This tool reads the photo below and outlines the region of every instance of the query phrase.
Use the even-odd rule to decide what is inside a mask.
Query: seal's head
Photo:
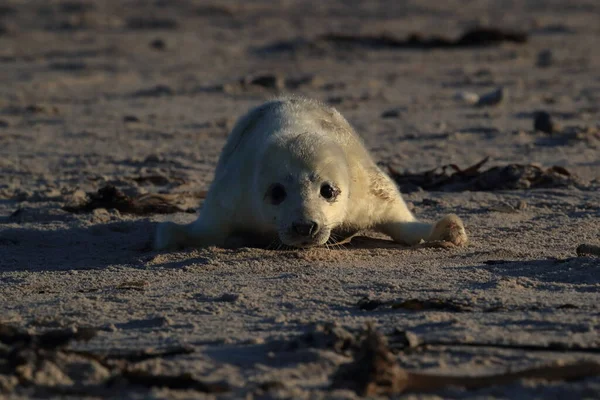
[[[326,244],[330,238],[332,230],[344,221],[348,204],[349,192],[349,167],[345,154],[338,144],[322,136],[304,133],[295,137],[280,139],[270,143],[260,158],[260,166],[256,176],[261,214],[269,229],[277,232],[279,239],[283,244],[294,247],[310,247]]]

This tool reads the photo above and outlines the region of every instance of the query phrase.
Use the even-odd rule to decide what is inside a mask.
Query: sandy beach
[[[367,323],[386,337],[396,363],[407,370],[446,375],[486,375],[557,363],[600,361],[600,257],[592,252],[576,251],[579,245],[600,246],[600,4],[594,0],[562,1],[299,1],[137,1],[97,0],[32,2],[7,0],[0,8],[0,397],[195,398],[361,398],[352,388],[332,388],[332,377],[340,367],[352,361]],[[356,129],[379,164],[396,176],[407,202],[419,218],[431,222],[450,212],[462,217],[471,241],[466,248],[406,247],[372,232],[363,232],[349,244],[335,249],[285,250],[206,248],[157,253],[150,244],[159,221],[193,222],[213,176],[219,153],[236,119],[251,108],[284,93],[314,98],[336,107]],[[395,394],[395,398],[600,398],[600,376],[570,381],[523,380],[474,390],[457,387]],[[152,210],[134,213],[109,207],[79,210],[107,185],[132,200],[158,195],[172,206],[166,215]],[[522,36],[474,43],[463,35],[479,26]],[[492,182],[481,173],[509,167],[506,173]],[[476,170],[463,172],[487,157],[487,161]]]

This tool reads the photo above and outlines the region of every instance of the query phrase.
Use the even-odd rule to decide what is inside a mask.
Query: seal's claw
[[[456,214],[449,214],[438,221],[434,226],[433,231],[428,240],[431,241],[447,241],[452,243],[457,246],[466,246],[468,242],[468,238],[462,221]]]

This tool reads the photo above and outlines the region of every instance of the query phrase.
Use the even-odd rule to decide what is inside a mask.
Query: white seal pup
[[[448,241],[458,245],[466,245],[467,237],[462,221],[455,214],[448,215],[433,224],[418,221],[409,210],[393,180],[376,165],[359,137],[345,119],[335,109],[312,100],[300,98],[284,98],[268,102],[252,110],[236,123],[220,156],[214,178],[197,220],[187,225],[166,222],[159,225],[153,246],[159,250],[185,247],[230,246],[231,244],[268,246],[276,243],[301,248],[340,242],[365,229],[373,229],[388,235],[396,242],[412,245],[422,241]]]

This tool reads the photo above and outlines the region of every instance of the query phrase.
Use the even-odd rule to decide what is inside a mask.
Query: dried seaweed
[[[88,193],[86,201],[80,204],[68,205],[64,206],[63,210],[76,213],[85,212],[89,212],[99,208],[112,209],[125,213],[140,215],[157,214],[167,214],[181,212],[194,213],[194,209],[183,209],[172,201],[178,196],[155,194],[147,194],[136,197],[131,197],[126,195],[112,185],[108,185],[98,190],[96,193]]]
[[[35,347],[48,350],[52,350],[65,346],[72,341],[77,341],[82,340],[86,341],[92,339],[97,333],[95,329],[87,328],[52,330],[38,335],[32,334],[9,325],[0,324],[0,342],[6,345],[24,347]]]
[[[408,372],[400,367],[396,361],[394,356],[389,350],[385,337],[370,326],[351,363],[341,365],[332,377],[332,388],[341,388],[353,390],[362,396],[373,396],[400,393],[408,389]]]
[[[33,334],[9,325],[0,324],[0,390],[9,392],[19,385],[26,386],[44,385],[48,380],[48,376],[55,376],[60,373],[66,375],[60,367],[62,360],[60,356],[64,354],[64,349],[71,341],[80,340],[88,340],[95,336],[97,330],[85,328],[61,329],[53,330],[40,334]]]
[[[582,244],[577,247],[576,251],[578,256],[595,256],[600,257],[600,246],[596,245],[588,244]]]
[[[361,35],[332,33],[321,35],[318,39],[340,45],[348,45],[375,48],[391,48],[428,49],[460,48],[494,46],[503,42],[524,43],[528,40],[526,33],[498,29],[494,28],[475,28],[467,31],[458,38],[454,39],[438,36],[425,37],[419,34],[410,34],[407,39],[399,39],[390,35],[384,34],[372,36],[368,35]]]
[[[383,301],[378,299],[371,299],[367,297],[363,297],[363,298],[359,300],[358,304],[357,304],[359,309],[367,311],[371,311],[385,304],[387,304]]]
[[[370,326],[363,340],[351,363],[341,365],[332,377],[332,388],[342,388],[354,390],[360,395],[366,396],[391,395],[411,391],[433,391],[452,386],[456,386],[471,389],[506,384],[521,379],[536,379],[550,381],[575,380],[600,375],[600,364],[592,362],[582,362],[560,365],[551,365],[531,368],[519,371],[485,376],[449,376],[429,374],[408,371],[401,368],[390,351],[385,337]]]
[[[414,311],[424,311],[429,310],[459,312],[470,311],[472,308],[454,301],[436,298],[423,300],[417,299],[411,299],[402,301],[398,301],[391,304],[391,309],[404,309]]]
[[[487,312],[485,313],[504,311],[539,311],[542,307],[534,304],[521,306],[506,306],[501,304],[492,306],[471,304],[466,302],[449,299],[434,298],[424,299],[401,299],[386,301],[375,298],[363,297],[358,301],[357,306],[360,310],[371,311],[381,308],[396,310],[404,310],[420,312],[425,311],[469,312]],[[578,306],[568,303],[547,308],[566,309],[580,308]],[[496,260],[492,260],[494,261],[491,265],[510,263],[512,261]],[[490,262],[486,262],[489,266]]]
[[[227,384],[202,382],[188,374],[170,375],[156,374],[132,368],[132,364],[149,359],[192,353],[193,349],[189,347],[178,346],[162,349],[146,349],[104,354],[65,348],[72,341],[89,340],[95,336],[97,330],[89,328],[78,328],[53,330],[40,334],[31,334],[16,327],[0,324],[0,389],[9,392],[21,387],[29,387],[41,396],[52,394],[110,395],[109,389],[116,383],[121,382],[148,387],[162,387],[194,390],[209,393],[219,393],[229,390]],[[49,373],[53,376],[64,377],[66,383],[58,385],[53,380],[50,385],[46,377]],[[93,377],[89,382],[84,374],[71,375],[74,370],[91,371]],[[94,375],[94,370],[105,371]],[[81,368],[82,364],[90,364],[85,368]]]
[[[575,344],[561,343],[557,342],[544,345],[529,344],[521,343],[497,343],[477,342],[431,341],[424,341],[413,347],[414,348],[428,348],[433,346],[454,347],[496,348],[518,350],[532,352],[550,352],[573,353],[583,353],[600,354],[600,348],[596,347],[586,347]]]
[[[489,159],[488,156],[479,162],[465,169],[461,168],[454,164],[450,164],[420,173],[401,173],[389,166],[388,167],[389,173],[403,192],[411,192],[419,188],[430,191],[479,191],[512,190],[542,188],[573,187],[586,188],[586,184],[563,167],[557,166],[545,168],[532,164],[512,164],[501,167],[493,167],[481,172],[481,168]]]
[[[263,74],[249,75],[231,82],[203,88],[204,91],[214,91],[230,93],[241,93],[249,91],[260,90],[279,91],[286,90],[296,90],[304,86],[313,87],[324,87],[324,82],[319,76],[310,74],[293,77],[287,77],[281,74],[265,73]]]
[[[382,306],[387,306],[393,309],[403,309],[413,311],[430,311],[428,310],[459,312],[472,311],[472,307],[453,300],[436,298],[426,299],[413,299],[389,301],[383,301],[379,299],[372,299],[365,297],[360,299],[357,305],[359,309],[369,311],[374,310]]]
[[[347,330],[335,324],[317,324],[316,326],[290,342],[277,343],[275,347],[287,350],[295,350],[301,348],[308,348],[328,349],[340,354],[346,354],[347,352],[356,348],[358,342],[356,333]]]
[[[260,53],[277,53],[302,50],[318,50],[330,45],[346,49],[373,49],[377,50],[392,49],[451,49],[495,46],[505,42],[510,42],[520,44],[527,42],[527,34],[522,32],[506,30],[497,28],[485,28],[481,27],[468,30],[457,38],[449,38],[441,36],[425,36],[416,32],[403,39],[386,33],[376,35],[360,34],[328,33],[320,35],[311,40],[305,39],[297,39],[293,41],[276,42],[259,49]]]
[[[129,281],[124,281],[117,285],[116,288],[122,290],[132,290],[143,291],[149,286],[149,282],[144,280],[127,280]]]

